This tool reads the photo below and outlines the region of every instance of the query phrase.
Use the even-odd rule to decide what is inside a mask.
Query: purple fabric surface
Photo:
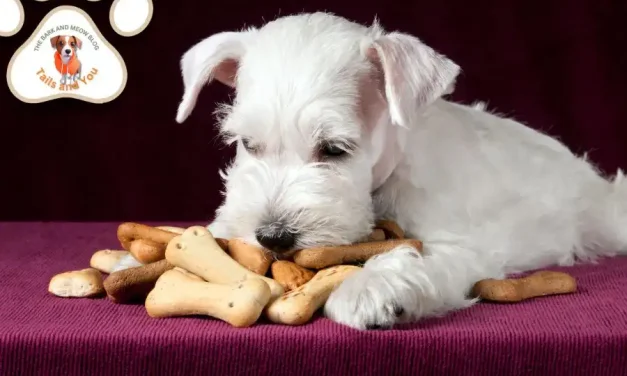
[[[3,300],[0,312],[0,374],[5,375],[97,375],[174,374],[189,375],[376,375],[389,374],[540,375],[627,375],[627,258],[602,260],[596,265],[581,265],[565,269],[578,279],[580,291],[576,294],[543,298],[512,305],[481,304],[439,319],[432,319],[388,331],[358,332],[319,317],[309,324],[299,327],[287,327],[261,322],[251,328],[235,329],[220,321],[208,318],[149,319],[142,305],[116,305],[105,299],[65,299],[47,294],[48,281],[55,273],[87,267],[94,250],[118,247],[115,232],[118,223],[0,223],[0,274]]]

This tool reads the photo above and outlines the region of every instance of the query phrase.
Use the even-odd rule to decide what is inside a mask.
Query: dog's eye
[[[75,43],[73,41],[71,44],[72,47],[75,47]]]
[[[241,140],[244,147],[247,151],[251,153],[255,153],[258,152],[258,147],[253,145],[252,144],[249,139],[243,138]]]
[[[324,157],[338,157],[342,156],[346,154],[346,150],[345,150],[337,145],[331,144],[326,144],[321,148],[321,152]]]

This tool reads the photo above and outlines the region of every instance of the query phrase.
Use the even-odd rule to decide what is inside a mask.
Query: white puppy
[[[414,37],[400,32],[385,32],[376,22],[368,28],[324,12],[283,17],[258,28],[216,34],[198,43],[183,56],[182,68],[185,90],[176,121],[183,122],[192,111],[201,88],[215,79],[237,90],[233,104],[221,107],[219,125],[228,142],[237,143],[237,157],[223,175],[226,187],[225,200],[209,228],[217,237],[238,238],[260,243],[278,256],[302,247],[345,244],[359,240],[370,232],[375,218],[395,219],[409,236],[425,241],[423,254],[404,246],[366,262],[364,269],[345,281],[331,296],[323,311],[333,320],[360,329],[381,328],[471,305],[475,301],[466,295],[476,281],[486,278],[500,278],[509,273],[619,253],[627,251],[627,187],[620,172],[611,182],[604,178],[584,159],[576,157],[563,144],[517,122],[490,114],[478,106],[470,107],[446,101],[440,97],[450,92],[461,68]],[[127,260],[119,268],[133,264]]]

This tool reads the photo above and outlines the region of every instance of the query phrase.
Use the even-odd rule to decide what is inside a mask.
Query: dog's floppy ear
[[[181,67],[184,86],[184,94],[177,113],[176,121],[181,124],[191,113],[196,103],[197,98],[203,87],[215,79],[222,83],[231,87],[235,87],[236,76],[239,62],[245,51],[246,41],[256,30],[251,29],[240,32],[224,32],[215,34],[201,41],[188,50],[183,56],[181,62]]]
[[[460,71],[460,67],[448,58],[438,53],[415,37],[407,34],[396,32],[385,34],[381,32],[373,40],[364,46],[364,52],[366,56],[377,68],[383,85],[391,119],[395,124],[406,127],[413,122],[412,116],[418,108],[429,104],[443,95],[451,92],[456,78]]]
[[[61,36],[56,36],[51,38],[50,37],[50,42],[52,47],[55,48],[56,48],[56,45],[60,37]]]
[[[77,47],[78,49],[82,49],[82,44],[83,44],[81,40],[78,37],[74,36],[73,37],[74,39]]]

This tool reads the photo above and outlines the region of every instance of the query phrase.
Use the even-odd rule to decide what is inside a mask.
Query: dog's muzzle
[[[290,251],[294,246],[296,244],[297,234],[286,229],[280,226],[267,226],[258,228],[255,232],[256,239],[262,246],[274,253],[281,254]]]

